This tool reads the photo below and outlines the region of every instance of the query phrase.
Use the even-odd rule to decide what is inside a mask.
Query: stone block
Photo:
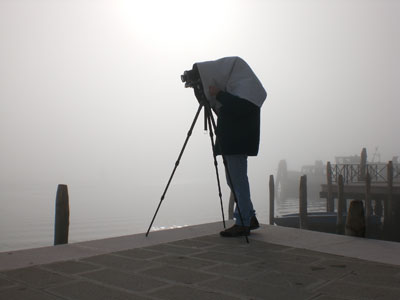
[[[168,281],[176,282],[186,284],[191,284],[196,283],[214,278],[216,276],[205,273],[187,269],[173,267],[171,266],[164,266],[152,269],[144,271],[139,274],[141,274]]]
[[[53,272],[41,269],[37,267],[30,267],[4,272],[3,274],[7,277],[34,287],[43,288],[49,287],[54,285],[66,283],[73,280],[71,278],[57,274]]]
[[[159,265],[159,264],[145,260],[134,259],[130,258],[113,255],[100,255],[89,258],[82,260],[91,263],[98,265],[114,269],[118,269],[123,271],[134,272],[144,269],[154,267]]]
[[[128,290],[137,291],[139,292],[161,287],[167,283],[151,278],[149,278],[134,274],[122,272],[114,270],[106,269],[97,271],[88,273],[81,275],[86,278],[96,281],[103,284],[111,285]]]
[[[160,245],[150,246],[143,249],[159,252],[166,254],[187,255],[202,252],[202,250],[198,248],[187,247],[175,246],[171,244],[158,244]]]
[[[149,295],[162,299],[171,300],[205,300],[203,299],[212,300],[237,300],[241,299],[233,296],[224,294],[214,291],[197,289],[197,288],[185,286],[174,286],[159,290]]]
[[[217,262],[210,261],[198,259],[193,257],[187,256],[167,255],[169,256],[165,256],[152,260],[154,261],[165,264],[187,268],[190,268],[197,269],[217,264]]]
[[[204,282],[200,285],[220,291],[229,291],[233,295],[249,298],[255,297],[261,299],[266,299],[270,300],[274,299],[278,300],[285,299],[294,299],[299,300],[308,299],[314,294],[308,291],[300,289],[294,288],[285,288],[273,286],[266,283],[261,284],[257,282],[246,280],[240,280],[229,278],[222,277],[216,280]]]
[[[82,281],[50,289],[50,292],[68,299],[79,300],[143,300],[148,299],[135,294],[104,286],[90,282]]]
[[[11,288],[3,289],[0,290],[0,299],[3,300],[61,300],[61,298],[49,294],[45,292],[34,290],[26,287],[18,286],[20,287],[15,287]]]
[[[348,282],[339,281],[335,281],[317,290],[321,294],[344,299],[365,300],[376,300],[380,299],[391,300],[398,300],[400,297],[400,289],[396,289],[371,285],[361,285]]]
[[[254,262],[259,261],[259,259],[252,257],[241,255],[234,254],[230,253],[217,252],[213,251],[209,251],[207,252],[195,255],[193,256],[201,259],[205,259],[217,262],[221,262],[233,264],[245,264]]]
[[[94,265],[78,261],[66,261],[62,262],[48,264],[41,267],[43,268],[66,274],[76,274],[93,270],[97,269],[100,267]]]

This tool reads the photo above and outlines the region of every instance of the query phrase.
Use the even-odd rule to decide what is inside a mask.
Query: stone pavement
[[[285,229],[275,226],[264,226],[252,234],[248,245],[243,238],[222,238],[216,233],[221,225],[209,224],[208,225],[150,233],[149,238],[139,235],[52,247],[4,253],[0,253],[0,300],[54,300],[69,299],[74,300],[185,299],[303,299],[328,300],[351,299],[400,299],[400,262],[394,258],[399,256],[400,252],[393,252],[394,264],[386,264],[379,261],[391,258],[390,250],[396,251],[400,249],[396,243],[369,240],[317,233],[295,229]],[[332,249],[311,250],[306,248],[328,245],[336,252],[347,251],[351,254],[346,256],[329,253]],[[368,249],[356,251],[348,245],[355,245],[358,250],[360,243],[370,243]],[[371,249],[375,252],[381,248],[381,253],[374,253],[376,259],[368,254]],[[365,256],[371,260],[362,260],[358,256]],[[300,247],[294,247],[291,243],[298,243]],[[55,252],[61,252],[63,256],[56,256]],[[340,250],[340,245],[346,245]]]

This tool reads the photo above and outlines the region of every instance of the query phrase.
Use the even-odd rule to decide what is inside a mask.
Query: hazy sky
[[[280,159],[287,159],[289,168],[298,169],[304,164],[313,164],[316,159],[333,161],[335,156],[359,154],[362,147],[367,147],[370,157],[378,145],[383,161],[400,154],[399,126],[400,30],[400,2],[387,0],[242,1],[228,0],[195,1],[53,0],[0,0],[0,179],[4,182],[40,182],[101,184],[105,182],[131,186],[164,185],[174,164],[198,105],[191,89],[184,89],[179,76],[197,61],[213,60],[225,56],[240,56],[248,62],[266,88],[268,97],[262,109],[261,143],[259,156],[250,160],[249,174],[256,194],[264,193],[268,175],[275,173]],[[215,180],[208,135],[204,135],[201,120],[188,144],[175,184]]]

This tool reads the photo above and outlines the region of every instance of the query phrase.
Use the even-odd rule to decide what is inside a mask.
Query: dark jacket
[[[260,134],[260,108],[256,105],[244,99],[238,97],[226,92],[221,91],[217,94],[216,98],[222,105],[217,114],[218,118],[216,132],[217,139],[216,146],[216,154],[221,155],[221,150],[224,155],[244,154],[250,156],[255,156],[258,154]]]

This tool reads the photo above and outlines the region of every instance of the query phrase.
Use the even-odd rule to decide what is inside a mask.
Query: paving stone
[[[393,275],[400,274],[400,266],[395,266],[384,264],[374,263],[367,261],[355,259],[350,260],[348,259],[330,259],[319,262],[319,264],[325,266],[341,268],[345,268],[350,271],[352,271],[363,274],[367,273],[371,273]]]
[[[348,300],[348,297],[347,299],[345,298],[341,298],[333,297],[325,295],[320,295],[320,296],[316,298],[312,298],[312,300]]]
[[[65,261],[63,262],[55,263],[44,265],[43,267],[60,273],[71,274],[76,274],[89,271],[94,270],[99,268],[99,266],[94,266],[94,265],[78,261]]]
[[[393,289],[385,287],[381,287],[373,285],[361,285],[355,284],[348,282],[337,281],[329,284],[317,290],[318,292],[328,296],[347,299],[362,300],[400,300],[400,289]]]
[[[186,255],[197,253],[201,252],[202,250],[198,248],[194,248],[186,247],[175,246],[171,244],[161,244],[153,246],[144,248],[147,250],[157,251],[157,252],[173,254]]]
[[[233,245],[231,244],[219,244],[212,248],[213,251],[223,252],[235,254],[251,254],[260,252],[265,251],[265,243],[257,241],[253,241],[249,244],[243,243]]]
[[[292,254],[285,252],[284,252],[262,251],[264,252],[257,252],[249,253],[250,256],[253,256],[264,261],[269,262],[274,262],[278,261],[289,262],[308,265],[312,263],[317,262],[321,260],[321,259],[322,258],[309,256]]]
[[[0,277],[0,288],[9,287],[13,286],[14,285],[16,284],[8,280],[4,279]]]
[[[206,273],[200,272],[193,270],[186,269],[169,266],[163,266],[161,267],[152,269],[141,272],[140,274],[153,277],[164,280],[172,281],[187,284],[191,284],[196,283],[214,278],[215,278],[215,275],[211,275]]]
[[[248,248],[252,249],[253,252],[266,251],[270,251],[277,252],[286,251],[293,248],[292,247],[264,242],[255,240],[251,240],[249,244],[247,245],[251,246]]]
[[[135,259],[112,255],[99,255],[93,257],[82,260],[85,261],[110,268],[117,269],[130,272],[135,272],[144,269],[154,267],[160,265],[151,261]]]
[[[386,273],[378,272],[364,272],[360,273],[352,272],[345,277],[340,280],[353,283],[369,285],[374,286],[400,288],[400,276],[391,275]],[[400,300],[400,294],[399,297]]]
[[[113,253],[115,255],[122,256],[130,258],[139,259],[149,259],[162,256],[165,254],[163,253],[158,252],[147,250],[149,249],[141,248],[137,248],[133,249],[124,251],[121,251]]]
[[[212,300],[230,300],[241,299],[232,296],[219,293],[215,291],[200,290],[200,289],[184,286],[175,286],[162,289],[150,294],[152,296],[163,299],[172,300],[205,300],[203,299]]]
[[[21,287],[16,287],[4,289],[5,290],[0,290],[0,300],[61,300],[61,298],[51,295],[48,294],[44,292],[35,290],[19,286]]]
[[[245,279],[250,278],[264,272],[264,268],[259,268],[254,265],[239,265],[223,264],[219,264],[213,267],[207,268],[203,270],[209,273],[214,273],[218,275],[230,277],[235,277],[239,279]]]
[[[209,235],[196,238],[196,240],[216,245],[222,244],[222,245],[226,244],[230,245],[247,244],[245,237],[233,238],[227,238],[221,237],[218,232],[217,234]],[[250,238],[249,240],[250,244],[252,241]],[[220,231],[224,230],[223,229],[222,227]]]
[[[185,247],[191,248],[202,249],[212,247],[216,246],[215,245],[215,244],[198,240],[199,239],[188,239],[186,240],[182,240],[170,243],[171,245]]]
[[[121,288],[134,291],[146,291],[154,288],[158,288],[166,284],[166,283],[153,278],[149,278],[134,274],[121,272],[119,271],[108,269],[101,270],[81,275],[83,277],[109,285],[112,285]]]
[[[286,262],[278,261],[270,261],[268,262],[261,262],[250,264],[253,266],[266,269],[264,270],[276,271],[284,273],[298,273],[319,278],[326,280],[331,280],[340,278],[349,273],[349,270],[341,268],[332,267],[315,264],[310,265],[302,264],[298,264]]]
[[[205,259],[217,262],[221,262],[235,264],[243,264],[252,263],[258,261],[260,261],[256,258],[247,256],[228,253],[217,252],[213,251],[210,251],[203,253],[192,256],[202,259]]]
[[[199,268],[210,266],[217,264],[217,262],[207,261],[187,256],[167,255],[169,256],[165,256],[152,260],[161,263],[168,264],[173,266],[177,266],[181,267],[198,269]]]
[[[284,251],[290,254],[300,255],[307,256],[322,258],[327,259],[341,259],[345,258],[342,256],[332,254],[309,250],[308,249],[296,248],[291,247]]]
[[[315,288],[327,282],[326,281],[313,276],[310,276],[299,273],[285,273],[274,271],[266,271],[251,278],[252,282],[257,282],[261,284],[266,283],[271,284],[269,285],[279,286],[283,288],[291,288],[306,289],[310,290]]]
[[[77,282],[67,285],[55,288],[50,289],[49,291],[55,294],[69,299],[78,300],[143,300],[148,299],[138,295],[123,291],[107,287],[97,284],[91,282],[81,281],[82,282]]]
[[[53,272],[41,269],[37,267],[29,267],[26,268],[9,271],[3,273],[5,276],[15,280],[23,282],[29,285],[42,288],[51,286],[53,285],[65,283],[73,280],[71,278],[57,274]]]
[[[207,286],[206,287],[221,291],[228,291],[235,295],[249,297],[256,297],[262,299],[274,300],[291,299],[301,300],[304,299],[308,299],[315,294],[305,290],[293,288],[285,288],[268,285],[267,283],[260,284],[260,283],[223,277],[216,280],[204,282],[199,285],[203,286]]]

